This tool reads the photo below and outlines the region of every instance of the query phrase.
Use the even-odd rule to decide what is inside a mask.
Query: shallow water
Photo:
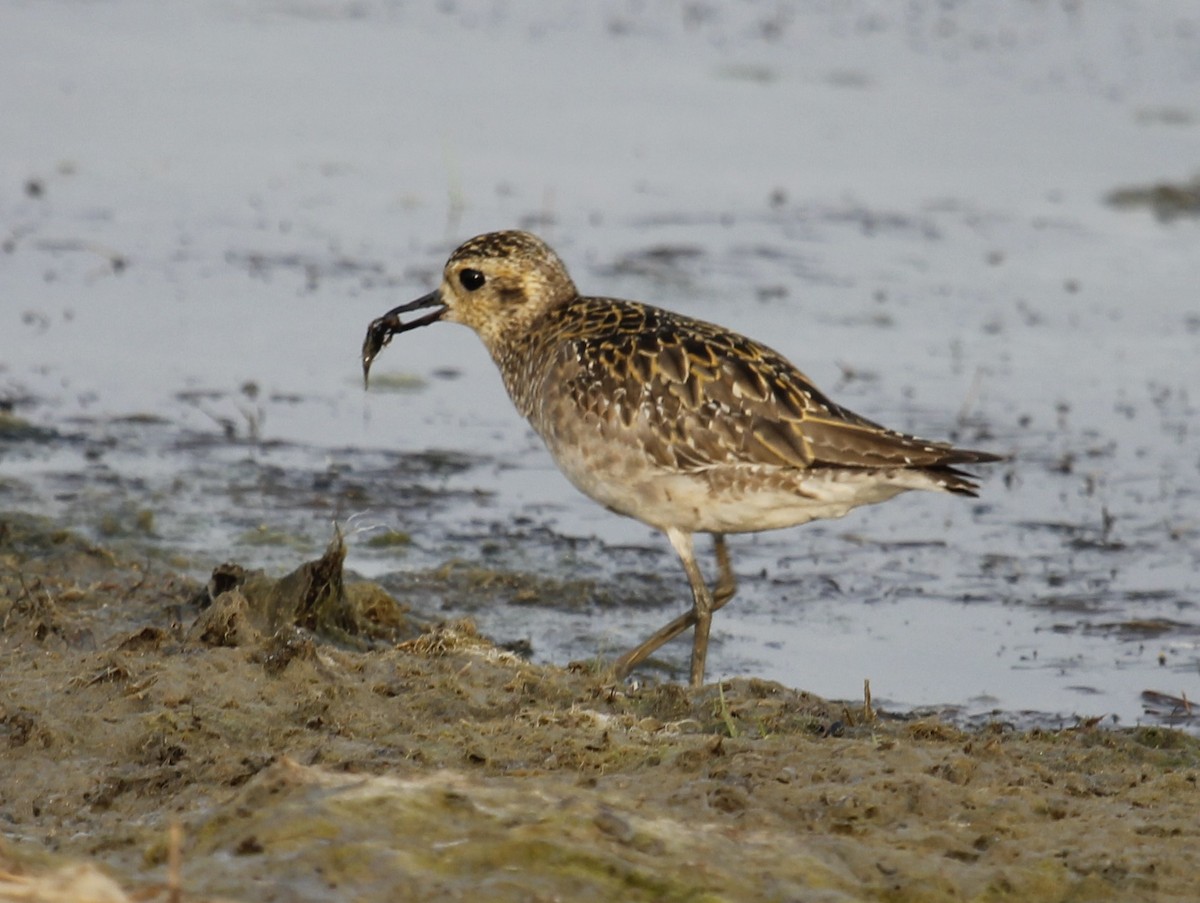
[[[444,257],[460,239],[495,227],[529,226],[553,242],[584,292],[636,297],[728,325],[777,347],[839,401],[890,426],[1012,454],[1012,463],[987,468],[979,501],[911,495],[838,521],[731,541],[740,597],[716,618],[709,678],[749,672],[834,697],[858,697],[864,678],[890,704],[1142,719],[1142,691],[1200,697],[1200,456],[1195,439],[1200,362],[1198,222],[1106,205],[1111,189],[1191,177],[1200,122],[1200,19],[1190,3],[1061,7],[856,4],[831,12],[800,6],[566,6],[554,14],[511,9],[423,11],[386,3],[193,4],[184,16],[125,0],[102,7],[70,3],[9,8],[0,42],[5,131],[0,219],[0,395],[41,432],[4,441],[0,504],[53,513],[89,531],[178,549],[197,573],[228,557],[283,570],[324,544],[333,520],[351,530],[350,567],[412,593],[410,574],[450,561],[553,580],[553,591],[446,598],[502,642],[529,640],[535,658],[560,662],[623,649],[683,608],[687,585],[664,539],[600,509],[568,487],[510,405],[477,339],[450,325],[398,338],[377,361],[378,388],[362,393],[357,353],[369,320],[433,286]],[[372,526],[403,531],[410,543],[374,550]],[[683,666],[683,642],[667,658]]]

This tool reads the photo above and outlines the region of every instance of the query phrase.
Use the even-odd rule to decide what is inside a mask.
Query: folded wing
[[[950,491],[971,492],[973,484],[953,466],[997,460],[997,456],[930,441],[888,429],[832,402],[800,371],[772,349],[706,323],[632,304],[629,315],[599,334],[573,342],[572,356],[581,364],[573,391],[580,405],[620,421],[621,431],[634,434],[647,455],[666,469],[693,471],[742,465],[813,469],[827,467],[870,469],[914,469],[936,471]]]

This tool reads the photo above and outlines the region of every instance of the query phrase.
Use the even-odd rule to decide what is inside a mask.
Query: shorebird
[[[861,505],[882,502],[910,489],[931,490],[975,497],[978,485],[957,467],[999,460],[992,453],[962,449],[887,429],[829,400],[800,370],[771,348],[719,326],[638,302],[580,295],[560,258],[542,239],[524,231],[501,231],[473,237],[451,253],[439,288],[372,321],[361,351],[365,384],[372,361],[393,335],[441,321],[464,324],[476,332],[492,356],[515,407],[542,438],[559,469],[581,492],[612,510],[662,530],[680,558],[691,589],[693,607],[614,662],[613,673],[621,679],[665,643],[692,627],[691,685],[703,683],[712,614],[734,597],[736,585],[725,540],[726,534],[770,530],[843,515]],[[698,566],[694,546],[695,533],[713,534],[718,575],[711,589]],[[400,315],[415,311],[429,311],[404,323]]]

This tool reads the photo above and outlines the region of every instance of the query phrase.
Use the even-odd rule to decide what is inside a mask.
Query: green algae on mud
[[[932,719],[866,718],[861,703],[833,703],[768,681],[740,678],[692,691],[674,684],[633,687],[610,681],[599,666],[569,670],[530,663],[478,636],[470,622],[437,623],[412,592],[407,611],[376,586],[343,578],[339,543],[278,581],[222,565],[206,587],[149,558],[131,561],[43,521],[0,515],[0,824],[0,899],[78,899],[46,888],[57,864],[97,863],[140,900],[166,892],[169,822],[184,825],[182,882],[188,899],[314,899],[833,900],[1187,900],[1200,867],[1200,742],[1170,728],[1011,731],[1000,724],[969,731]]]

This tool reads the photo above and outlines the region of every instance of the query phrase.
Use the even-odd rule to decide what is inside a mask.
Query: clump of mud
[[[346,549],[339,531],[320,559],[305,563],[282,578],[273,579],[260,572],[251,572],[233,562],[216,567],[198,603],[208,607],[189,629],[189,636],[211,645],[244,645],[260,642],[267,634],[276,637],[294,627],[342,644],[365,650],[381,642],[393,643],[416,636],[423,629],[408,615],[409,609],[399,604],[377,584],[362,582],[346,586],[342,577]]]
[[[731,680],[694,691],[671,683],[637,688],[610,680],[600,664],[564,669],[533,664],[479,636],[470,621],[444,623],[419,614],[420,598],[396,601],[374,584],[346,581],[340,537],[321,557],[276,580],[223,564],[203,586],[151,561],[129,561],[42,521],[0,516],[0,900],[718,900],[1193,900],[1200,866],[1200,743],[1169,728],[1016,732],[996,725],[968,732],[935,720],[905,720],[754,679]]]

